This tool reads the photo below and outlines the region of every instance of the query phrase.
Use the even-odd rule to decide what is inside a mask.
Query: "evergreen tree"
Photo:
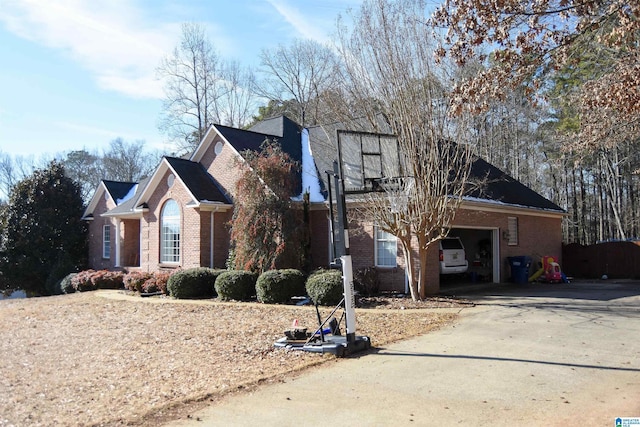
[[[32,175],[19,182],[12,190],[6,213],[0,251],[0,271],[4,277],[5,287],[24,290],[33,295],[45,295],[54,293],[53,284],[70,272],[84,267],[87,254],[87,226],[81,219],[84,207],[79,186],[65,175],[64,167],[53,160],[47,168],[34,171]]]

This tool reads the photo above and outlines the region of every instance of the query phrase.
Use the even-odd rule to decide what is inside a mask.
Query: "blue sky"
[[[361,0],[39,0],[0,0],[0,151],[15,156],[52,156],[57,153],[85,148],[90,150],[105,148],[114,138],[121,137],[128,141],[145,140],[148,148],[171,149],[157,127],[163,93],[161,83],[155,78],[155,70],[161,58],[171,52],[180,39],[180,26],[184,21],[204,24],[210,38],[223,58],[239,60],[243,65],[258,66],[261,49],[289,43],[295,38],[308,38],[325,42],[335,27],[335,20],[338,14],[359,6]]]

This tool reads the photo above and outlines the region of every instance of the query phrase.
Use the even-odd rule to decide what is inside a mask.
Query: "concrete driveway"
[[[378,349],[374,352],[325,365],[283,383],[263,387],[250,394],[229,397],[218,404],[173,425],[214,426],[218,425],[309,426],[319,425],[416,426],[482,425],[493,426],[614,426],[615,417],[640,417],[640,282],[610,282],[596,283],[511,285],[485,289],[463,295],[477,303],[475,307],[462,309],[460,321],[439,331]]]

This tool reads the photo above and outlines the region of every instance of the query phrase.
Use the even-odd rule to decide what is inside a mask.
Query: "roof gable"
[[[94,215],[94,211],[98,203],[106,194],[113,203],[117,206],[123,202],[125,198],[137,184],[132,182],[123,182],[107,180],[102,180],[98,186],[84,212],[83,218],[89,218]]]
[[[208,173],[200,163],[196,163],[189,160],[169,157],[165,157],[167,161],[176,175],[181,180],[197,202],[203,201],[225,203],[230,203],[229,199],[222,192],[213,178]]]
[[[207,172],[201,164],[189,160],[172,157],[163,157],[162,161],[152,176],[144,189],[136,200],[136,207],[147,202],[161,181],[167,171],[171,171],[178,181],[182,183],[192,199],[193,206],[199,206],[203,203],[211,203],[228,205],[230,202],[220,189],[215,181]]]
[[[119,205],[118,200],[122,200],[130,193],[132,189],[138,183],[134,182],[122,182],[116,181],[104,180],[102,181],[114,202]]]

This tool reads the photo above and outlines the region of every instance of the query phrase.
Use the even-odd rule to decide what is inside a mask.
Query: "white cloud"
[[[58,121],[51,124],[65,131],[72,131],[75,133],[104,137],[115,139],[115,138],[120,137],[127,139],[128,136],[114,130],[98,127],[64,121]]]
[[[163,93],[155,77],[155,70],[161,58],[170,51],[179,39],[180,29],[179,24],[152,23],[135,7],[133,2],[125,0],[63,0],[51,1],[29,0],[3,0],[0,10],[0,20],[8,30],[21,37],[52,48],[63,50],[84,67],[94,74],[97,82],[103,89],[116,91],[132,97],[143,98],[163,98]]]
[[[328,39],[328,35],[325,26],[318,23],[316,17],[305,16],[298,8],[288,4],[283,0],[267,0],[276,10],[295,30],[301,38],[311,39],[320,42],[326,42]]]

